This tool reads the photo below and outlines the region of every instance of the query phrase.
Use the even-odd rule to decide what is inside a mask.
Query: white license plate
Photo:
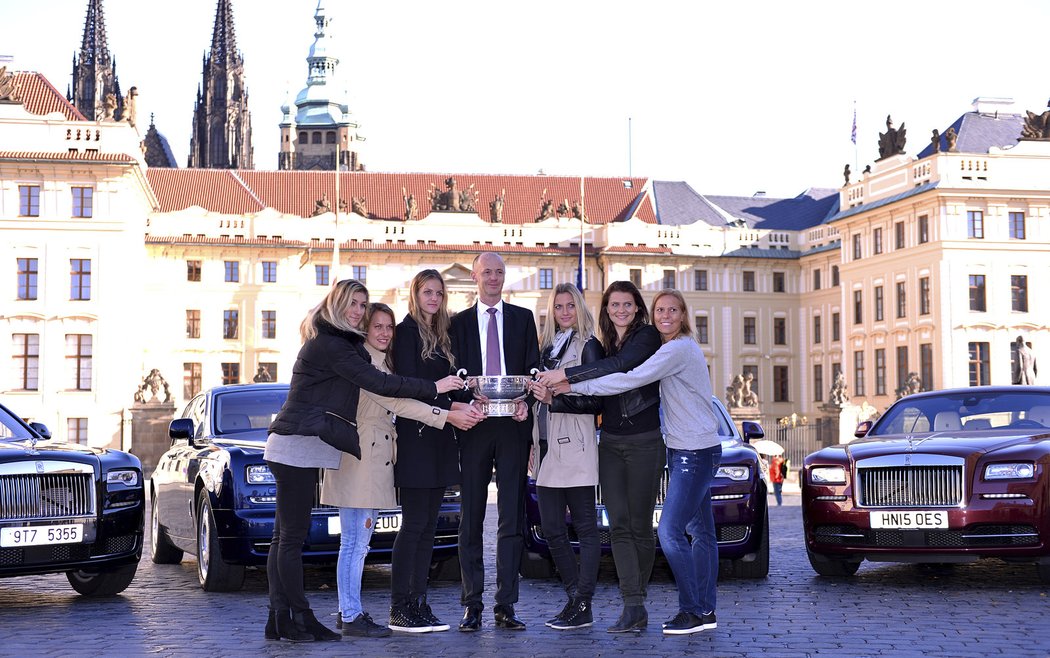
[[[398,531],[402,522],[402,515],[400,512],[395,514],[387,515],[382,515],[377,519],[374,532],[381,533],[394,533]]]
[[[386,515],[381,515],[376,521],[374,532],[385,533],[393,533],[398,531],[401,525],[402,517],[401,513]],[[328,533],[331,535],[340,535],[341,531],[340,518],[337,516],[328,517]]]
[[[40,526],[17,528],[0,528],[0,547],[17,547],[62,544],[80,543],[84,541],[84,524],[61,524],[63,525]]]
[[[870,527],[874,529],[948,529],[948,512],[943,511],[876,511],[870,512]]]

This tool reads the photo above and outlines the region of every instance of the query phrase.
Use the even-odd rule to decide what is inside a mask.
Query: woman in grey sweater
[[[618,373],[571,384],[570,391],[591,395],[611,395],[656,381],[660,382],[661,405],[664,413],[663,432],[666,445],[669,483],[658,531],[661,546],[679,587],[679,613],[664,625],[664,634],[688,634],[716,627],[715,611],[718,564],[717,542],[711,501],[710,486],[721,459],[721,442],[717,433],[718,423],[712,403],[712,388],[703,351],[693,337],[684,299],[679,291],[667,289],[658,292],[653,301],[651,315],[663,341],[661,348],[643,364],[626,373]]]

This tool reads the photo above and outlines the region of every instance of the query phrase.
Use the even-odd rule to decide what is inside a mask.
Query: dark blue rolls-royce
[[[157,564],[179,563],[185,551],[197,556],[199,582],[206,591],[229,591],[241,588],[246,567],[265,564],[272,537],[276,495],[275,482],[263,458],[268,426],[285,401],[290,387],[279,382],[215,387],[195,396],[169,425],[171,448],[162,455],[149,483],[152,497],[151,558]],[[431,575],[442,577],[459,577],[457,554],[460,507],[458,488],[446,492],[437,528]],[[304,547],[303,558],[306,563],[335,563],[339,546],[338,509],[317,503],[314,507],[312,524]],[[371,542],[369,561],[388,561],[401,518],[399,509],[381,510]]]
[[[0,577],[64,573],[73,589],[85,596],[112,596],[125,590],[133,580],[142,552],[145,503],[143,480],[139,458],[125,452],[52,441],[47,427],[38,423],[28,424],[0,404]]]

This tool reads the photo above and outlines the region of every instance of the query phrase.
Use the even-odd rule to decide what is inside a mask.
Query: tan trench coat
[[[535,463],[540,453],[538,421],[533,425],[533,468],[538,486],[557,488],[584,486],[594,486],[598,484],[598,455],[594,414],[548,413],[547,418],[547,431],[548,445],[547,452],[536,471]],[[566,368],[581,365],[583,347],[589,337],[582,337],[578,334],[573,337],[560,361],[559,368]]]
[[[446,422],[448,411],[416,400],[380,396],[361,390],[357,413],[357,423],[362,455],[360,460],[346,453],[342,453],[339,469],[325,469],[321,493],[321,502],[328,505],[369,509],[387,509],[396,507],[393,467],[396,456],[396,436],[393,420],[394,415],[413,419],[433,427],[442,428]],[[366,343],[373,365],[384,372],[390,372],[384,362],[386,356]]]

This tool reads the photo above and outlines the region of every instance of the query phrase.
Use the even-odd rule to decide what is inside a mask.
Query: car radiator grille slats
[[[916,466],[858,468],[859,490],[859,504],[864,507],[908,507],[957,506],[963,502],[963,467],[959,465],[929,466]]]
[[[0,520],[28,520],[58,518],[77,516],[95,516],[94,480],[91,474],[73,473],[47,473],[43,474],[21,474],[0,476]]]

